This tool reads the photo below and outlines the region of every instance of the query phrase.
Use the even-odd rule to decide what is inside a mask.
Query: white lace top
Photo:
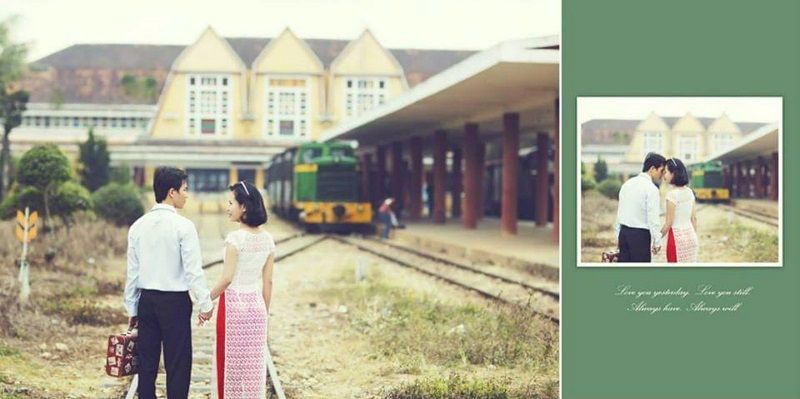
[[[259,291],[263,288],[262,279],[262,274],[265,263],[269,256],[275,252],[275,245],[271,234],[265,231],[257,233],[253,233],[242,230],[236,230],[229,233],[225,239],[225,243],[229,243],[235,247],[238,253],[236,270],[232,281],[227,290],[233,290],[239,292],[248,292]],[[223,261],[225,257],[225,248],[223,248]]]
[[[688,186],[672,188],[666,195],[666,199],[674,204],[675,204],[675,213],[673,221],[673,227],[691,227],[691,221],[692,211],[695,201],[695,197],[692,191]]]

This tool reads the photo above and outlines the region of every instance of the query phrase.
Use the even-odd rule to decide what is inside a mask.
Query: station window
[[[726,149],[730,148],[733,143],[733,135],[728,133],[716,133],[713,138],[713,151],[717,152],[718,151],[722,151]]]
[[[643,138],[643,156],[650,152],[663,153],[663,133],[659,132],[645,132]]]
[[[217,192],[224,191],[227,189],[229,182],[229,171],[226,169],[187,169],[187,173],[188,177],[187,182],[190,190],[196,192]]]
[[[216,119],[202,119],[201,122],[201,133],[206,134],[214,134],[216,131],[215,127],[216,123]]]
[[[678,157],[684,162],[690,162],[698,160],[698,138],[690,136],[683,136],[679,138],[678,149]]]
[[[347,117],[358,116],[369,110],[385,103],[386,99],[386,94],[387,82],[385,78],[347,78],[344,93],[344,102],[345,114]]]
[[[191,135],[199,133],[205,136],[224,135],[229,132],[230,110],[230,77],[223,75],[197,75],[189,77],[189,83],[186,96],[187,102],[187,113],[186,132]]]
[[[307,78],[268,78],[266,92],[266,114],[264,132],[266,136],[274,136],[277,132],[278,136],[301,137],[306,136],[310,117],[309,96],[309,84]]]

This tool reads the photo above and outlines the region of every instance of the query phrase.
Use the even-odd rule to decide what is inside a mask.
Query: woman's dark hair
[[[268,222],[268,217],[262,196],[256,187],[252,184],[245,181],[241,181],[230,186],[229,188],[233,193],[236,201],[245,207],[245,211],[242,216],[241,222],[252,227],[257,227]]]
[[[153,188],[156,202],[160,203],[165,200],[170,189],[180,190],[182,183],[188,179],[188,176],[186,172],[180,169],[172,167],[159,167],[155,170]]]
[[[658,169],[665,165],[666,159],[661,155],[657,153],[649,152],[651,153],[646,154],[645,159],[643,165],[642,172],[648,172],[651,167]]]
[[[689,182],[689,176],[687,170],[685,166],[681,160],[676,158],[672,158],[667,161],[666,166],[667,168],[673,176],[671,182],[672,185],[680,187],[686,186]]]

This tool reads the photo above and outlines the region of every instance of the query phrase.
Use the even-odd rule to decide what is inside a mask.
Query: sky
[[[29,60],[32,61],[74,44],[85,43],[188,44],[195,41],[207,26],[211,26],[223,37],[275,37],[287,26],[302,38],[355,39],[368,27],[384,47],[391,48],[425,48],[483,50],[501,41],[561,34],[560,0],[247,0],[210,1],[206,0],[0,0],[0,19],[16,16],[14,39],[31,44]]]
[[[652,111],[660,116],[681,117],[688,112],[697,117],[719,117],[724,111],[733,122],[748,122],[777,123],[781,121],[782,113],[782,99],[778,97],[579,97],[577,102],[578,125],[593,119],[645,119]]]

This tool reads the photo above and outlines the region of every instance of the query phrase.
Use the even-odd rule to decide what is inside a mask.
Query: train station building
[[[708,161],[720,161],[723,165],[723,178],[724,184],[730,191],[732,198],[779,201],[781,194],[781,141],[780,128],[778,124],[768,124],[747,136],[733,147],[719,152],[710,156]]]
[[[330,129],[321,136],[322,140],[357,140],[362,167],[362,188],[375,205],[387,197],[395,197],[402,215],[418,230],[438,225],[458,225],[460,230],[475,230],[483,223],[499,236],[512,237],[520,233],[521,225],[539,242],[548,241],[549,251],[557,251],[559,236],[559,45],[558,36],[505,42],[470,57],[422,83],[389,103]]]
[[[156,166],[167,164],[186,168],[194,196],[193,206],[218,208],[220,195],[232,181],[249,180],[265,188],[265,168],[274,155],[306,141],[347,140],[356,141],[363,171],[361,188],[375,206],[387,196],[396,196],[402,222],[418,222],[417,232],[438,226],[453,230],[453,238],[470,231],[498,235],[489,243],[508,245],[493,252],[546,254],[548,265],[559,264],[559,40],[556,36],[503,42],[484,51],[385,49],[368,29],[353,40],[301,39],[288,28],[275,38],[224,38],[209,26],[191,45],[75,45],[38,60],[19,85],[32,94],[22,125],[11,136],[15,156],[40,143],[57,143],[73,160],[89,129],[107,140],[113,165],[129,165],[136,185],[150,186]]]
[[[300,143],[319,139],[322,132],[385,103],[445,69],[472,55],[475,51],[399,49],[386,49],[368,29],[352,40],[301,39],[288,28],[275,38],[225,38],[209,26],[190,45],[76,44],[34,62],[29,73],[16,85],[30,93],[31,99],[22,124],[11,136],[13,153],[18,156],[36,144],[56,142],[73,160],[77,158],[78,144],[86,139],[89,128],[107,140],[113,165],[128,165],[133,171],[134,181],[141,186],[150,185],[156,165],[179,165],[188,171],[192,190],[210,198],[234,181],[247,179],[264,188],[264,169],[272,156]]]

